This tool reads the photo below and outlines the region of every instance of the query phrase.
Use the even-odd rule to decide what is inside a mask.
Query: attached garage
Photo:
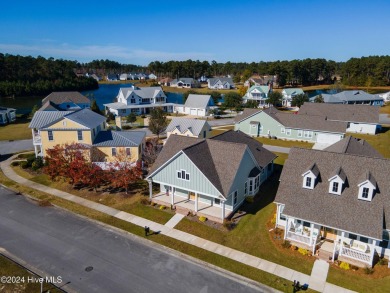
[[[336,142],[340,141],[343,137],[344,136],[340,134],[324,133],[317,133],[317,143],[330,144],[336,143]]]

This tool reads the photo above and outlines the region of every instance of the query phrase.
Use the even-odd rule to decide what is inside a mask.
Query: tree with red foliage
[[[127,195],[131,184],[141,179],[142,177],[142,171],[139,165],[132,161],[130,156],[127,155],[124,149],[119,149],[114,161],[110,165],[110,180],[113,187],[117,188],[121,188],[125,189]]]

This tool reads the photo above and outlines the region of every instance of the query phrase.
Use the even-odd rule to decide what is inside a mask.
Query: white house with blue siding
[[[163,149],[146,179],[149,183],[150,199],[156,202],[168,204],[204,216],[213,220],[221,222],[239,208],[247,196],[254,196],[259,190],[261,184],[269,177],[273,170],[273,161],[277,156],[262,147],[261,143],[239,131],[229,131],[209,139],[200,139],[176,135],[170,136]],[[152,192],[152,183],[160,183],[160,192],[154,196]]]

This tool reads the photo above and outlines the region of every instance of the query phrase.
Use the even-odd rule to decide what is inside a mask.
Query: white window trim
[[[285,133],[286,129],[283,127],[281,127],[281,133]]]
[[[52,130],[48,130],[47,134],[48,132],[48,141],[54,141],[54,134]]]
[[[297,136],[300,137],[302,137],[303,133],[303,131],[302,130],[298,130],[297,132]]]
[[[176,170],[177,174],[177,179],[183,180],[186,181],[190,181],[190,172],[189,174],[186,170],[182,169],[179,169],[181,170]],[[184,172],[184,174],[185,178],[182,178],[183,170]],[[178,175],[179,171],[180,173],[180,178]],[[189,179],[185,179],[187,178],[187,174]]]
[[[111,155],[114,156],[112,157],[117,156],[117,149],[114,147],[112,147],[111,150]],[[114,154],[115,152],[115,156]]]
[[[358,198],[359,199],[366,201],[372,201],[373,195],[374,195],[375,187],[370,183],[372,182],[366,181],[358,185],[359,189]],[[364,188],[368,188],[369,189],[368,196],[369,197],[365,198],[363,196],[363,190]]]
[[[329,193],[339,195],[341,195],[341,191],[343,190],[343,185],[345,182],[337,175],[335,176],[334,176],[328,180],[329,182]],[[338,187],[337,191],[333,191],[333,185],[335,182],[338,183]]]
[[[83,137],[83,131],[79,130],[77,130],[77,137],[78,141],[83,141],[84,140]],[[81,140],[80,138],[81,136]]]
[[[314,189],[314,187],[316,178],[310,171],[310,173],[303,176],[303,186],[301,187],[308,189]],[[311,178],[311,185],[309,186],[306,185],[307,181],[307,178]]]
[[[291,129],[286,129],[286,134],[287,136],[291,136]]]
[[[238,203],[238,190],[234,190],[236,191],[232,192],[232,207],[234,208]],[[235,204],[234,202],[235,195],[237,196],[236,199],[237,197],[237,201]]]

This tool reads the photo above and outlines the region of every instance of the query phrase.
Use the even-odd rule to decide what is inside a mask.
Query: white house
[[[170,87],[188,88],[192,88],[199,87],[198,81],[192,78],[186,78],[180,77],[182,78],[172,80],[170,83]]]
[[[385,93],[379,94],[379,97],[381,97],[385,103],[390,101],[390,91]]]
[[[285,88],[287,89],[283,89],[282,93],[283,97],[282,104],[284,107],[291,107],[291,102],[293,97],[298,96],[296,95],[304,94],[304,92],[302,89],[298,88]]]
[[[162,107],[164,111],[169,113],[172,112],[175,104],[173,103],[167,103],[167,98],[161,87],[148,87],[138,88],[133,86],[128,88],[120,88],[117,98],[117,102],[106,104],[104,104],[106,112],[110,112],[117,116],[127,116],[131,113],[140,114],[148,114],[151,109],[158,107]]]
[[[246,93],[243,97],[244,103],[248,103],[247,102],[252,100],[257,102],[259,107],[264,107],[268,105],[265,101],[268,97],[268,94],[270,90],[270,86],[266,86],[254,85],[248,89]]]
[[[354,144],[347,153],[344,147],[338,151],[330,148],[321,151],[297,148],[292,148],[283,168],[275,201],[277,207],[276,226],[284,229],[284,239],[297,246],[308,249],[321,258],[348,262],[362,267],[373,266],[376,257],[390,256],[389,235],[390,230],[386,223],[390,216],[390,182],[387,175],[390,168],[390,160],[379,157],[370,157],[370,152],[366,153],[358,149],[364,144],[352,140],[347,143]]]
[[[122,73],[121,75],[120,73],[119,79],[122,81],[124,81],[128,79],[128,75],[126,73]]]
[[[151,80],[157,80],[157,76],[154,74],[152,73],[148,75],[148,78]]]
[[[211,133],[211,127],[206,120],[186,118],[174,117],[171,121],[166,130],[167,138],[171,135],[179,135],[200,138],[209,138]]]
[[[380,127],[379,120],[379,107],[369,105],[353,104],[338,104],[305,102],[301,107],[298,112],[299,115],[303,115],[320,116],[324,117],[329,121],[340,121],[347,122],[347,127],[346,132],[369,134],[375,134]]]
[[[231,78],[229,77],[222,77],[218,78],[212,78],[208,79],[208,88],[211,89],[230,89],[235,88],[235,86]]]
[[[176,105],[174,111],[179,113],[197,116],[208,116],[209,114],[209,110],[214,107],[214,103],[213,100],[210,95],[206,95],[190,94],[187,99],[184,105]]]

